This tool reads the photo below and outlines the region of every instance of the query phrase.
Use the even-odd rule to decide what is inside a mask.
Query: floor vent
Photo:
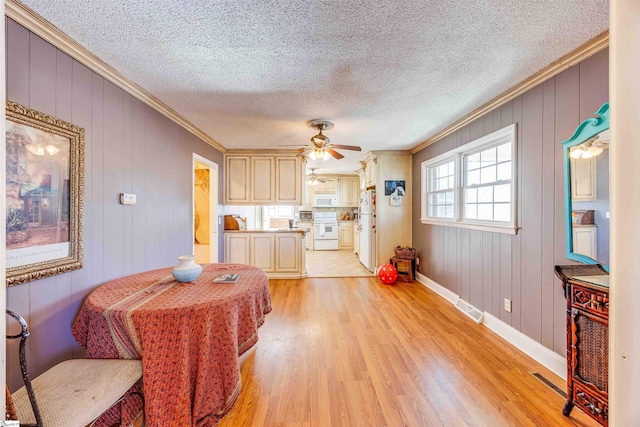
[[[482,323],[483,319],[483,313],[462,299],[458,299],[455,305],[455,307],[461,311],[473,320],[478,323]]]
[[[567,395],[566,392],[561,389],[554,384],[549,380],[539,373],[537,372],[530,372],[531,374],[546,385],[564,398],[566,399]]]

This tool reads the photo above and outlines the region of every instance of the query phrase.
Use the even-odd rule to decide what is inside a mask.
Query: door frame
[[[192,253],[195,253],[195,240],[193,237],[195,230],[195,163],[196,161],[209,167],[210,172],[209,201],[210,241],[209,262],[215,263],[219,262],[218,255],[219,239],[218,226],[218,196],[219,174],[219,168],[218,164],[193,152],[192,161],[192,211],[191,220],[192,242]],[[215,181],[215,185],[211,184]]]

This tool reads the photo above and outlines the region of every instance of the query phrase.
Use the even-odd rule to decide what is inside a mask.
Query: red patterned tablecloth
[[[263,324],[265,314],[271,311],[271,300],[267,276],[262,270],[251,266],[236,264],[208,264],[195,282],[181,283],[172,278],[171,267],[137,274],[112,281],[97,288],[86,299],[72,329],[73,337],[87,349],[87,358],[135,358],[142,359],[146,422],[148,426],[189,426],[206,427],[215,425],[235,404],[240,390],[240,375],[239,356],[258,341],[257,328]],[[121,409],[123,420],[126,424],[139,411],[134,398]],[[230,284],[214,284],[213,280],[219,275],[231,272],[240,274],[238,281]]]

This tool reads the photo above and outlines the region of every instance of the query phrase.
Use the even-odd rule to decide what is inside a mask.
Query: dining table
[[[86,348],[86,358],[108,358],[141,359],[143,371],[142,387],[145,400],[144,409],[147,426],[187,426],[206,427],[215,425],[234,405],[241,389],[240,356],[258,341],[258,328],[264,323],[265,315],[271,311],[271,299],[267,274],[258,268],[241,264],[203,264],[202,274],[192,282],[178,282],[171,274],[171,268],[164,268],[135,274],[110,281],[98,287],[87,296],[72,326],[72,334],[79,344]],[[110,413],[106,414],[98,425],[110,425],[121,420],[123,425],[130,425],[142,410],[142,402],[132,395]],[[216,278],[229,273],[239,273],[237,281],[230,283],[213,283]]]

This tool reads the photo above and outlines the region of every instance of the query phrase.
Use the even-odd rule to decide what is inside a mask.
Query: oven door
[[[314,240],[338,240],[338,223],[314,223]]]

